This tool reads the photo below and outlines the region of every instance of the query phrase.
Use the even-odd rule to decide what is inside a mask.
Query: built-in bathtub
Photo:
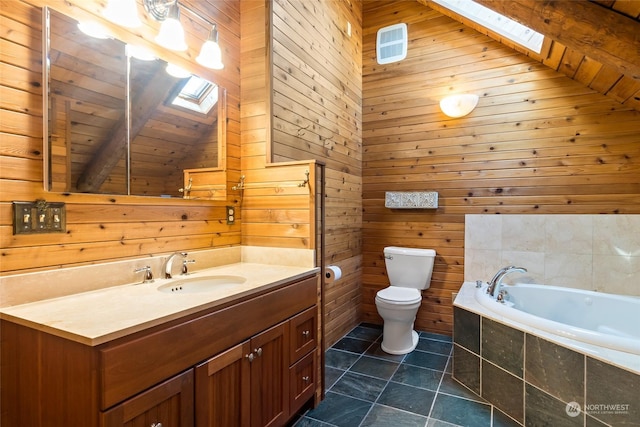
[[[637,425],[640,415],[640,299],[543,285],[505,285],[507,303],[502,304],[486,294],[486,284],[478,289],[475,283],[465,281],[454,302],[454,378],[491,403],[522,425],[584,426],[625,425]]]
[[[486,292],[487,283],[475,290],[475,298],[482,305],[498,315],[552,334],[600,347],[626,352],[640,356],[640,298],[603,293],[579,289],[533,284],[519,284],[512,286],[501,286],[505,294],[502,304]]]

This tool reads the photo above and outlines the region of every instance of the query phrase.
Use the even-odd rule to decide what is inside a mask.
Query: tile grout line
[[[335,348],[332,346],[328,348],[325,352],[332,348],[335,351],[339,351],[355,355],[358,355],[354,362],[350,364],[348,368],[343,371],[340,375],[326,391],[326,393],[330,393],[332,389],[345,375],[362,357],[369,348],[376,342],[379,337],[379,335],[363,352],[359,353],[352,352],[352,351]],[[342,337],[353,339],[360,341],[369,341],[354,337],[350,337],[349,334],[359,327],[356,326],[346,334]],[[312,417],[309,417],[314,420],[332,427],[338,427],[333,424],[327,423],[321,420],[318,420]],[[333,393],[342,395],[347,396],[337,392],[333,392]],[[306,413],[302,418],[307,417]]]
[[[439,383],[429,410],[429,413],[427,419],[427,424],[428,426],[428,422],[432,419],[432,414],[439,392],[440,394],[440,389],[445,376],[447,371],[447,368],[451,362],[451,356],[453,349],[453,347],[452,347],[447,358],[447,363],[446,363],[441,375]],[[442,420],[437,420],[440,421]]]
[[[357,326],[342,337],[348,338],[355,341],[369,343],[362,351],[358,352],[341,348],[329,347],[334,351],[355,356],[354,361],[337,377],[326,391],[371,403],[371,405],[360,422],[359,427],[366,427],[365,421],[376,405],[386,407],[410,414],[426,418],[424,427],[428,427],[430,421],[444,421],[433,418],[433,412],[438,395],[451,395],[441,391],[447,371],[453,362],[453,341],[432,335],[425,335],[419,334],[419,339],[434,343],[451,345],[450,350],[445,354],[437,349],[417,350],[421,353],[429,354],[437,356],[446,357],[446,362],[442,370],[406,362],[407,354],[402,355],[401,359],[395,359],[377,355],[372,351],[382,338],[382,333],[378,330],[376,338],[366,337],[348,336],[360,326]],[[439,381],[435,390],[418,386],[414,387],[434,392],[434,397],[426,416],[416,412],[378,403],[390,383],[404,384],[392,380],[402,365],[417,368],[439,372]],[[386,381],[373,402],[347,395],[333,390],[334,386],[340,382],[348,372],[373,379]],[[353,371],[352,368],[365,357],[381,361],[398,364],[386,380],[364,372]],[[327,427],[336,427],[335,425],[309,416],[309,419],[316,421]],[[454,394],[450,396],[471,400],[465,397]],[[331,368],[338,370],[343,370],[337,367]],[[493,421],[493,413],[490,420]]]
[[[381,338],[382,334],[380,333],[361,353],[357,353],[351,352],[347,350],[335,349],[333,350],[345,351],[349,353],[358,355],[357,359],[352,363],[349,366],[336,380],[333,384],[327,391],[328,392],[338,383],[340,379],[344,377],[347,372],[350,372],[350,369],[357,364],[358,361],[361,360],[368,350]],[[355,337],[348,337],[349,333],[353,332],[357,327],[355,327],[350,331],[342,338],[347,337],[351,339],[368,342],[368,340],[362,339]],[[375,403],[374,401],[371,406],[363,418],[359,425],[362,425],[367,416],[371,411]],[[382,393],[388,384],[389,381],[387,381],[380,394]],[[334,392],[334,393],[343,395],[345,394]],[[363,399],[359,399],[359,400],[367,401]],[[377,402],[379,395],[376,399]],[[367,377],[376,378],[370,376]]]
[[[361,427],[367,418],[367,417],[371,412],[378,401],[380,397],[389,384],[391,378],[395,373],[402,362],[401,360],[393,373],[389,378],[380,392],[376,398],[374,402],[372,402],[371,406],[359,424]],[[362,354],[358,360],[360,360],[366,352],[368,350],[372,348],[378,341],[382,337],[381,333]],[[356,364],[357,360],[352,366]],[[404,361],[404,355],[402,359]]]

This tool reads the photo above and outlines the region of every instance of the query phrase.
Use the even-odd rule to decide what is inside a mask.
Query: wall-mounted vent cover
[[[377,62],[380,64],[387,64],[405,59],[407,54],[407,25],[404,23],[400,23],[382,28],[378,30],[376,48]]]

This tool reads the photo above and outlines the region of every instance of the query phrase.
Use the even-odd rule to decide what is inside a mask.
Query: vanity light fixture
[[[180,21],[180,11],[176,0],[173,4],[169,5],[166,17],[162,22],[159,32],[155,38],[155,40],[159,45],[171,50],[180,51],[185,51],[188,47],[185,41],[185,36],[184,29]]]
[[[108,0],[108,2],[102,13],[105,18],[114,23],[127,28],[135,28],[143,25],[138,16],[136,0]]]
[[[168,63],[166,67],[166,72],[170,75],[177,78],[181,79],[191,77],[191,73],[188,71],[171,63]]]
[[[218,43],[218,33],[216,24],[213,25],[208,38],[202,46],[200,53],[196,60],[200,64],[206,67],[219,70],[224,68],[224,64],[222,62],[222,56],[221,49]]]
[[[458,95],[453,95],[443,98],[440,102],[440,110],[446,115],[453,118],[457,118],[465,116],[473,111],[476,106],[477,106],[479,99],[478,95],[472,94],[456,94]]]
[[[89,36],[98,39],[109,39],[110,35],[107,29],[102,25],[94,21],[87,21],[85,22],[79,22],[77,26],[80,31]]]
[[[139,60],[146,61],[152,61],[158,58],[149,50],[139,45],[126,44],[126,52],[127,56],[135,58]]]
[[[202,46],[196,61],[203,66],[214,69],[223,69],[222,55],[220,47],[218,43],[218,36],[217,25],[207,20],[194,11],[179,3],[178,0],[143,0],[143,4],[145,9],[152,18],[162,23],[159,33],[155,39],[157,43],[166,48],[178,51],[185,51],[188,47],[185,41],[185,33],[179,19],[180,11],[181,7],[193,15],[211,26],[211,30],[207,39]]]
[[[143,5],[145,9],[155,20],[160,22],[164,21],[167,17],[169,13],[170,7],[177,4],[177,0],[143,0]]]

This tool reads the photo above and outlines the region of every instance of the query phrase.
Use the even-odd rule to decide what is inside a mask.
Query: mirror
[[[160,59],[139,59],[124,42],[111,38],[91,37],[80,31],[76,20],[47,7],[48,21],[48,68],[47,78],[49,86],[45,121],[49,138],[46,180],[49,191],[107,194],[123,194],[182,198],[185,172],[195,170],[222,171],[226,109],[226,91],[214,83],[187,73],[180,76],[168,74],[169,63]]]

